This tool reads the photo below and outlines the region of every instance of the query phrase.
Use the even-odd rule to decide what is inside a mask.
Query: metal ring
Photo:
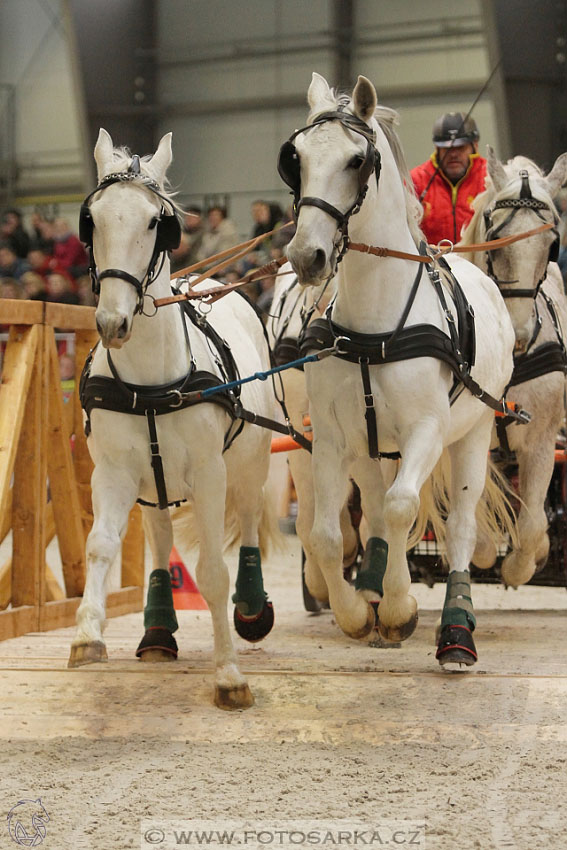
[[[155,316],[158,312],[158,308],[155,303],[155,298],[150,294],[146,292],[142,297],[141,304],[140,314],[150,318]],[[150,313],[146,313],[144,310],[144,298],[148,298],[152,301],[154,308],[154,312]]]

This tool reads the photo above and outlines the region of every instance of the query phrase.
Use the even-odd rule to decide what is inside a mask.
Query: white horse
[[[515,332],[515,367],[508,398],[532,414],[532,421],[525,427],[499,425],[495,443],[503,443],[504,454],[514,452],[518,461],[520,506],[517,543],[502,561],[502,577],[506,585],[517,586],[526,582],[545,564],[549,551],[548,524],[544,503],[554,467],[556,437],[564,420],[566,355],[567,305],[561,273],[555,262],[548,262],[558,243],[558,219],[553,200],[567,177],[567,153],[558,157],[547,177],[531,160],[518,156],[503,165],[489,147],[488,154],[488,169],[491,180],[486,190],[474,200],[475,214],[463,236],[461,245],[474,244],[532,230],[545,223],[555,223],[556,227],[494,251],[468,254],[472,261],[494,279],[504,295]],[[483,567],[490,567],[497,556],[491,545],[478,546],[473,562]]]
[[[240,519],[241,543],[235,619],[267,633],[265,620],[273,618],[263,590],[258,543],[263,511],[263,486],[267,476],[270,454],[270,431],[248,424],[233,418],[234,405],[226,392],[219,403],[199,403],[188,406],[191,393],[225,381],[230,365],[229,345],[238,371],[244,376],[269,368],[269,353],[261,322],[245,300],[234,294],[221,298],[206,314],[196,310],[192,322],[178,305],[152,309],[152,299],[171,295],[168,253],[180,236],[173,200],[164,188],[166,171],[172,159],[171,134],[164,135],[154,155],[141,161],[123,149],[115,149],[108,133],[101,129],[95,149],[99,184],[83,205],[80,224],[82,239],[93,246],[97,268],[93,270],[95,286],[101,291],[95,317],[102,344],[95,350],[80,393],[90,419],[89,449],[95,465],[92,480],[94,523],[87,541],[87,579],[69,662],[70,667],[107,658],[101,632],[105,616],[105,575],[117,554],[131,507],[140,499],[153,562],[144,617],[146,632],[136,654],[155,660],[176,657],[177,649],[172,633],[177,628],[167,561],[172,547],[172,528],[167,504],[192,499],[200,546],[196,573],[198,586],[211,610],[214,634],[215,702],[220,708],[244,708],[254,701],[238,665],[227,618],[229,575],[223,559],[225,501],[234,505]],[[253,382],[242,387],[242,406],[268,418],[273,415],[273,394],[268,382]]]
[[[280,270],[276,283],[267,327],[275,361],[279,366],[299,358],[299,338],[303,328],[313,319],[321,317],[337,289],[332,280],[323,292],[301,286],[289,263]],[[304,569],[307,588],[314,600],[306,599],[306,604],[312,605],[314,610],[320,610],[318,603],[328,602],[328,593],[326,583],[310,548],[310,537],[314,513],[314,500],[311,456],[308,451],[302,449],[289,452],[288,463],[298,500],[296,530],[302,544],[305,560]],[[298,367],[282,371],[281,376],[286,406],[290,419],[296,430],[301,431],[304,418],[309,414],[309,409],[304,370]],[[358,554],[359,541],[347,504],[341,508],[340,521],[343,538],[343,563],[346,570],[352,565]]]
[[[475,511],[484,487],[494,411],[455,378],[457,371],[476,394],[495,404],[512,374],[514,332],[504,303],[491,279],[467,261],[453,256],[448,262],[471,308],[457,309],[458,287],[448,273],[431,260],[424,273],[422,263],[390,256],[376,257],[347,249],[337,269],[336,259],[350,243],[343,239],[350,228],[350,240],[415,255],[422,239],[416,220],[417,200],[409,189],[410,180],[393,126],[393,112],[377,105],[376,91],[370,81],[360,76],[351,99],[336,96],[322,76],[314,74],[307,96],[311,109],[307,127],[296,132],[280,151],[279,170],[296,194],[297,231],[286,252],[302,284],[317,287],[337,272],[337,296],[327,323],[326,345],[334,340],[341,354],[305,367],[312,423],[315,514],[310,544],[327,583],[331,607],[341,628],[350,636],[363,637],[375,627],[375,614],[367,599],[380,594],[378,631],[388,640],[406,639],[417,623],[417,602],[409,595],[410,577],[406,556],[407,537],[419,511],[420,491],[447,447],[451,463],[451,508],[446,524],[446,555],[450,570],[438,654],[439,661],[472,663],[477,659],[471,633],[475,623],[470,597],[469,564],[477,534]],[[339,514],[346,495],[349,471],[360,486],[373,556],[356,590],[343,580]],[[378,455],[400,452],[401,457],[394,483],[386,479]],[[461,366],[449,365],[438,352],[437,341],[451,349]],[[473,310],[475,315],[476,357],[471,344],[464,348]],[[458,341],[451,343],[451,328],[460,324]],[[465,359],[473,364],[472,379]]]

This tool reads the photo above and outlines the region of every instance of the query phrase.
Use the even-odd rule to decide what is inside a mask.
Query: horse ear
[[[159,143],[157,150],[147,164],[148,171],[150,171],[159,184],[163,185],[167,170],[172,160],[172,133],[170,132],[163,136]]]
[[[353,104],[355,113],[362,121],[367,122],[372,118],[377,105],[377,96],[375,88],[371,81],[363,76],[359,76],[353,92]]]
[[[312,72],[312,80],[307,93],[308,103],[312,111],[319,109],[323,106],[335,106],[335,99],[325,78],[316,72]]]
[[[113,142],[111,136],[104,128],[100,128],[96,144],[94,150],[94,156],[97,167],[98,181],[100,182],[106,175],[112,171],[113,153]]]
[[[552,198],[555,197],[561,187],[567,179],[567,152],[558,156],[552,169],[545,179],[548,185],[549,193]]]
[[[487,160],[488,172],[496,191],[501,191],[508,182],[508,179],[504,167],[498,158],[497,158],[493,148],[489,145],[487,145]]]

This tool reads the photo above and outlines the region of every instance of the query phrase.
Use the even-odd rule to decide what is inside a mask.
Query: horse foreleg
[[[259,468],[258,462],[245,465],[238,474],[234,492],[229,494],[235,498],[240,525],[241,539],[236,587],[232,600],[235,604],[234,615],[234,623],[237,633],[247,641],[256,642],[263,639],[272,629],[274,622],[274,609],[264,589],[262,570],[259,532],[263,525],[268,534],[271,520],[267,513],[270,507],[264,506],[264,494],[262,484],[267,475],[268,455],[266,446],[266,464]]]
[[[393,467],[393,461],[382,461],[378,464],[366,458],[360,458],[355,463],[352,471],[361,493],[361,506],[367,531],[367,537],[362,562],[355,581],[355,587],[369,601],[378,602],[383,596],[383,580],[386,570],[388,546],[385,539],[386,534],[384,519],[384,497],[387,481],[390,485],[396,472],[386,468],[390,463]]]
[[[296,521],[296,532],[301,542],[305,557],[305,580],[308,590],[315,599],[323,603],[328,602],[328,592],[326,583],[311,545],[310,538],[314,517],[314,498],[312,464],[311,456],[305,449],[291,453],[288,461],[297,496],[298,510]]]
[[[197,584],[210,609],[213,624],[215,677],[215,704],[222,709],[248,708],[254,701],[246,681],[239,669],[236,654],[232,643],[227,612],[230,580],[228,569],[223,558],[226,481],[226,469],[222,457],[208,459],[207,464],[195,471],[192,484],[195,516],[199,533],[199,556],[196,568]]]
[[[416,600],[409,593],[411,578],[407,561],[406,552],[409,533],[418,513],[421,487],[433,469],[442,451],[442,441],[438,422],[432,420],[429,426],[424,423],[404,440],[400,447],[402,458],[396,478],[384,497],[384,512],[385,536],[388,543],[387,566],[383,581],[384,594],[379,607],[379,631],[382,637],[390,641],[404,640],[412,634],[416,626],[418,617]]]
[[[472,634],[477,624],[472,603],[469,566],[475,548],[477,533],[476,509],[485,487],[488,452],[492,426],[492,413],[487,411],[475,428],[460,440],[450,446],[451,470],[450,512],[446,524],[446,554],[449,570],[436,657],[443,666],[454,663],[470,666],[478,659]]]
[[[118,554],[122,537],[126,531],[129,513],[135,502],[138,490],[137,484],[128,473],[123,473],[114,466],[99,464],[94,469],[91,481],[94,522],[86,542],[87,577],[83,597],[77,612],[77,631],[71,646],[68,667],[75,667],[108,659],[102,636],[105,614],[106,593],[105,580],[108,570]]]
[[[174,608],[169,565],[169,557],[173,542],[172,524],[169,512],[156,507],[142,506],[143,527],[152,555],[153,569],[149,576],[147,602],[144,611],[144,623],[145,633],[136,651],[136,656],[147,662],[158,662],[175,660],[179,651],[173,633],[179,628]]]
[[[340,526],[340,513],[345,501],[348,489],[348,465],[345,458],[337,458],[337,449],[331,441],[323,442],[319,430],[313,454],[313,470],[315,497],[315,513],[313,526],[310,537],[310,546],[322,571],[328,589],[330,604],[338,624],[345,633],[354,638],[362,638],[371,632],[375,623],[374,611],[367,601],[345,581],[343,573],[343,539]]]
[[[522,501],[517,521],[519,545],[506,555],[503,561],[501,571],[503,582],[507,585],[516,587],[529,581],[534,574],[538,565],[545,563],[549,549],[549,539],[547,533],[548,522],[544,505],[555,462],[555,431],[552,440],[547,439],[537,444],[532,443],[517,451],[519,478],[519,491]]]

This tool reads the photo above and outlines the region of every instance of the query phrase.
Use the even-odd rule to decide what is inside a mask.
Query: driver
[[[429,160],[414,168],[411,173],[415,189],[423,208],[423,216],[421,227],[429,244],[438,244],[443,238],[455,243],[459,241],[463,229],[474,215],[471,203],[476,196],[485,189],[486,160],[478,154],[479,134],[475,120],[460,112],[451,112],[443,115],[434,122],[433,129],[433,142],[436,148]]]

